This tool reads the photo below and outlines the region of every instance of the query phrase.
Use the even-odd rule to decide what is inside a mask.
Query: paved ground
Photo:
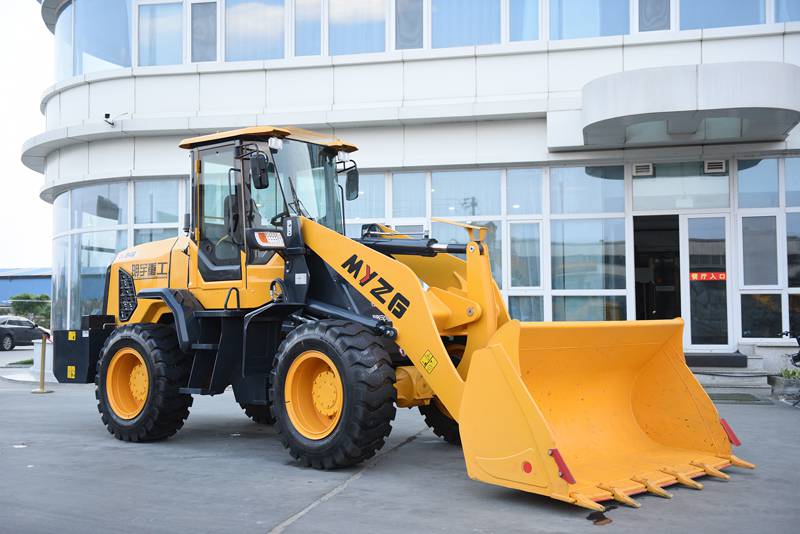
[[[4,351],[0,352],[0,367],[3,367],[12,363],[32,358],[34,356],[32,347],[28,346],[23,346],[19,347],[16,347],[10,351]]]
[[[415,411],[400,410],[389,442],[377,459],[360,468],[334,472],[320,472],[295,466],[270,428],[254,424],[244,417],[230,395],[197,399],[186,427],[174,438],[157,444],[126,444],[112,438],[100,423],[91,386],[55,386],[53,395],[30,395],[30,385],[0,382],[0,532],[29,533],[113,531],[118,532],[223,532],[262,533],[277,531],[310,533],[439,532],[576,532],[604,530],[619,532],[796,532],[800,516],[797,498],[800,476],[800,411],[787,406],[722,405],[720,410],[744,441],[737,454],[760,465],[755,472],[736,471],[730,483],[707,480],[704,492],[675,488],[673,501],[644,496],[642,509],[617,508],[606,514],[614,523],[599,527],[586,520],[588,511],[540,497],[467,480],[460,449],[444,444],[428,431]]]

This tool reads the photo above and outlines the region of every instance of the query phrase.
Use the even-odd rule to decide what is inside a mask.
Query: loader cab
[[[279,230],[285,217],[300,215],[307,217],[339,233],[344,233],[344,197],[351,198],[358,193],[358,171],[354,163],[343,157],[342,146],[297,139],[281,131],[278,135],[254,135],[230,136],[224,139],[212,139],[192,147],[193,168],[192,181],[193,202],[191,237],[198,247],[197,272],[202,279],[191,285],[209,288],[208,283],[243,284],[236,290],[241,293],[248,288],[248,279],[269,280],[277,276],[280,262],[274,252],[249,246],[247,235],[255,230]],[[346,176],[343,187],[339,185],[339,176]],[[272,269],[262,269],[271,265]]]

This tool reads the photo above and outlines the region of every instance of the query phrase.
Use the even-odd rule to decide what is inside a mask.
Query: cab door
[[[206,309],[235,308],[241,306],[241,293],[243,289],[245,265],[244,238],[244,222],[242,214],[242,182],[240,161],[236,157],[236,144],[229,144],[196,151],[194,170],[194,230],[193,240],[197,247],[197,254],[190,255],[189,286]]]

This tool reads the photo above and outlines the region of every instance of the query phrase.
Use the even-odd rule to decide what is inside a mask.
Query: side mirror
[[[269,175],[275,173],[275,167],[273,162],[269,161],[266,155],[262,152],[255,152],[250,157],[250,172],[253,185],[256,189],[265,189],[269,187]]]
[[[348,201],[356,200],[359,195],[359,172],[357,168],[354,168],[347,171],[346,177],[345,196]]]

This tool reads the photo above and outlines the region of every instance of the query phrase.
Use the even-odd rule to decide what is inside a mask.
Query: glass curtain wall
[[[79,329],[82,315],[100,313],[105,287],[106,270],[117,253],[131,245],[178,236],[179,215],[185,208],[185,202],[181,202],[181,192],[185,187],[185,179],[160,179],[96,184],[76,188],[61,194],[54,200],[53,251],[53,268],[52,287],[53,291],[52,324],[54,329]]]
[[[225,0],[225,51],[226,61],[260,60],[282,58],[284,53],[285,0]]]

